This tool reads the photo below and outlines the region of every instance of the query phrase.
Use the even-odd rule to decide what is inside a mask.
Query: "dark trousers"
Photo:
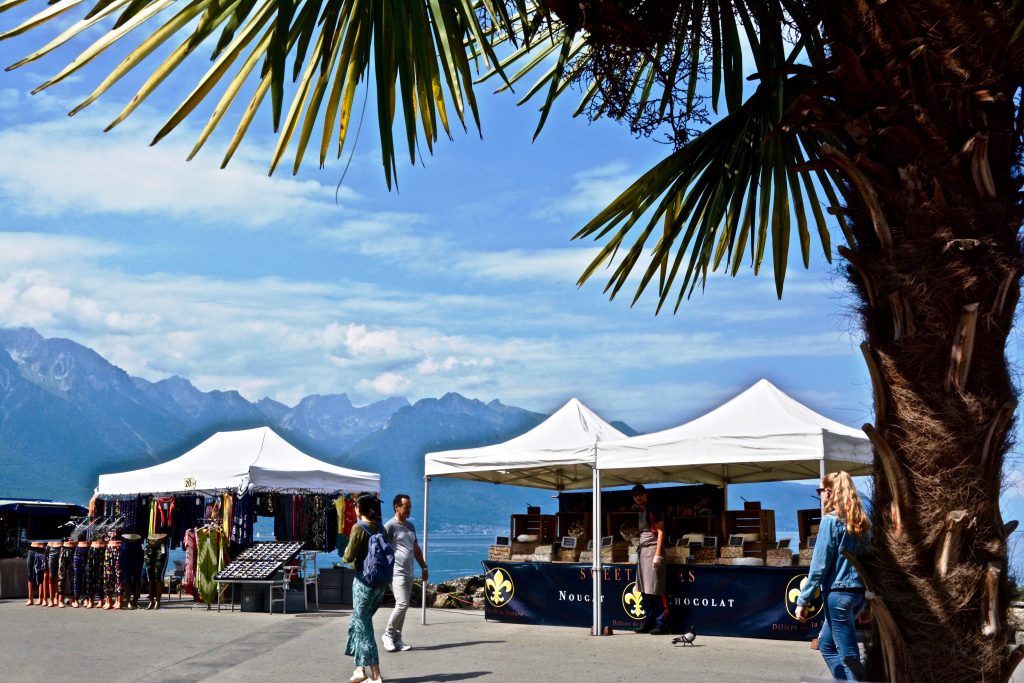
[[[642,605],[645,614],[642,627],[646,630],[657,627],[660,628],[668,628],[668,610],[667,597],[644,593],[642,595]]]
[[[73,593],[77,599],[83,599],[88,596],[87,582],[86,577],[88,561],[88,547],[78,547],[74,549],[73,562]]]

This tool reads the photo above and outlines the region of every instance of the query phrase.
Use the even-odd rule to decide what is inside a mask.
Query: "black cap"
[[[643,484],[635,484],[631,490],[632,494],[644,493],[647,491]]]

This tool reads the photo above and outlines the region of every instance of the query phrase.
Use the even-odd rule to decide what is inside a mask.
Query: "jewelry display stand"
[[[294,559],[303,547],[302,543],[293,542],[289,543],[258,543],[243,551],[230,563],[214,576],[214,580],[219,584],[264,585],[268,586],[268,612],[272,613],[274,602],[281,602],[283,612],[287,610],[286,595],[291,576],[283,570],[284,565]],[[221,597],[222,591],[218,590],[218,612],[222,609]],[[233,590],[230,606],[233,612],[235,605],[235,596]],[[281,597],[275,597],[275,591],[279,592]]]

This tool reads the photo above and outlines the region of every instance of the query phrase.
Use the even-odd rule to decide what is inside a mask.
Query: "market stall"
[[[209,604],[220,597],[219,585],[249,581],[273,581],[281,566],[265,566],[266,571],[257,576],[253,565],[247,567],[244,577],[233,571],[221,576],[231,556],[253,545],[252,526],[257,515],[274,517],[277,541],[294,543],[293,557],[302,546],[311,551],[332,551],[343,534],[339,518],[357,493],[380,493],[380,474],[347,469],[315,459],[291,445],[269,427],[218,433],[175,459],[148,468],[100,476],[95,499],[99,514],[122,520],[122,530],[143,537],[164,536],[172,549],[181,546],[192,550],[198,576],[193,585],[186,570],[184,581]]]
[[[503,443],[484,447],[429,453],[425,455],[424,528],[424,553],[428,551],[427,520],[429,508],[429,485],[431,478],[438,476],[523,486],[561,491],[594,487],[600,488],[595,479],[596,447],[601,442],[626,438],[624,434],[602,419],[576,398],[572,398],[546,420],[528,432]],[[424,596],[422,620],[426,624],[426,600]],[[609,485],[629,482],[613,478]]]
[[[561,490],[588,488],[600,492],[602,487],[639,483],[704,483],[723,487],[723,496],[729,483],[781,481],[819,477],[830,471],[845,470],[855,475],[869,473],[873,460],[870,442],[863,433],[830,420],[791,398],[763,379],[752,387],[708,414],[672,429],[631,438],[594,440],[594,460],[579,463],[591,469],[593,483],[588,487],[583,476],[539,479],[532,471],[538,464],[524,460],[517,450],[502,451],[503,444],[489,447],[490,475],[474,472],[473,478]],[[602,593],[613,588],[602,580],[605,553],[594,550],[589,568],[593,586],[589,597],[592,633],[599,633],[606,621],[602,616]],[[788,633],[796,620],[787,619],[788,605],[776,601],[778,633]],[[601,495],[593,497],[592,539],[601,539]],[[446,453],[426,455],[426,476],[453,476],[430,464],[446,459]],[[764,567],[761,572],[777,571],[800,577],[800,570]],[[500,579],[508,580],[508,572],[503,570]],[[623,567],[614,559],[613,569]],[[499,597],[506,592],[494,589]]]

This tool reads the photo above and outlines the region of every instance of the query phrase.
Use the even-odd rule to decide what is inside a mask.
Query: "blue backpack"
[[[363,581],[371,587],[380,588],[388,585],[392,582],[395,558],[395,554],[385,535],[382,533],[383,525],[379,525],[377,533],[373,533],[363,522],[357,522],[362,529],[368,534],[368,552],[362,564],[361,576]]]

